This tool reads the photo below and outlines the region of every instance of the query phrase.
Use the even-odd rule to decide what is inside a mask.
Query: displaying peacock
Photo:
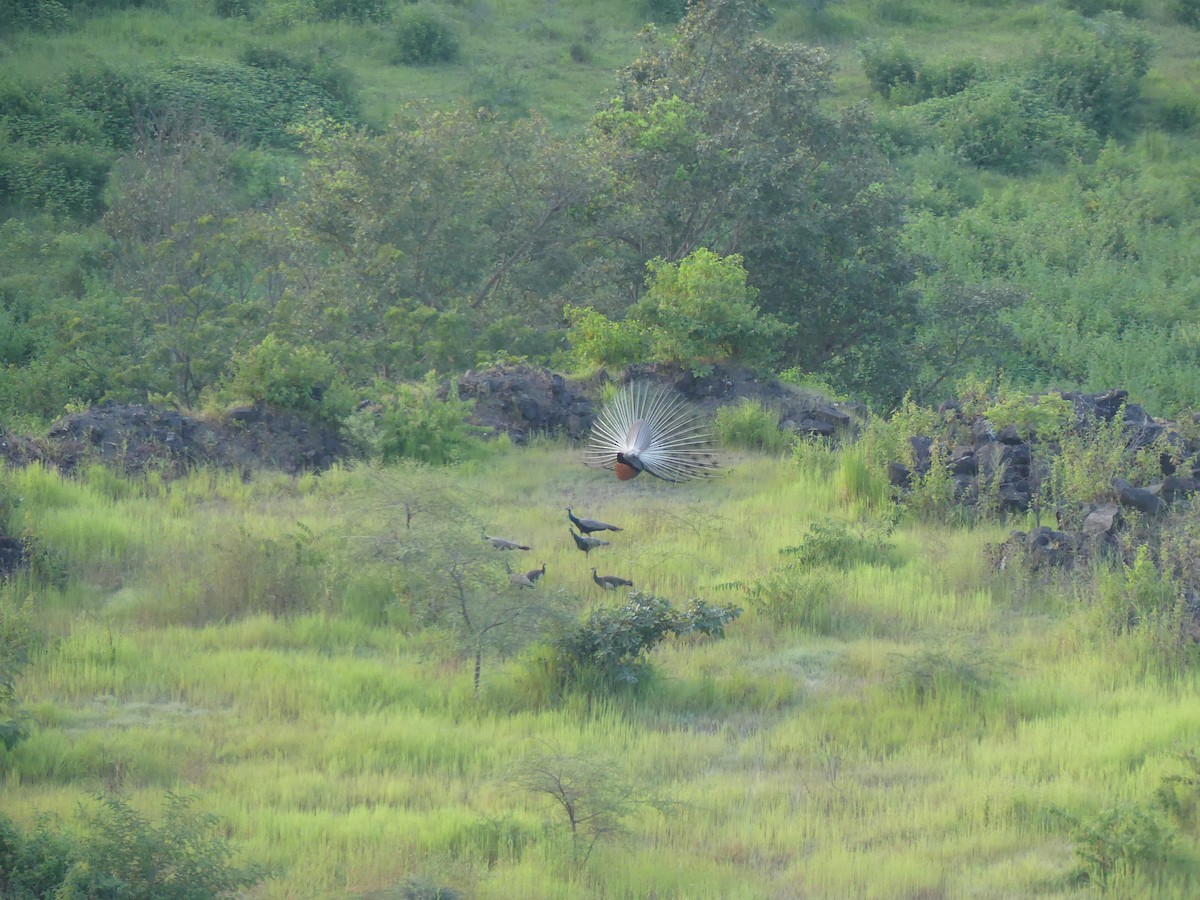
[[[713,474],[718,469],[711,432],[682,397],[669,387],[655,387],[645,383],[634,383],[626,386],[604,407],[593,425],[584,461],[591,466],[612,469],[620,481],[630,480],[644,471],[663,480],[677,482]]]

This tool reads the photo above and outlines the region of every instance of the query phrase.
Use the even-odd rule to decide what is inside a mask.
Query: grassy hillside
[[[848,494],[854,464],[841,454],[806,447],[793,458],[734,453],[723,477],[674,487],[643,479],[625,485],[580,465],[576,450],[553,444],[504,450],[451,471],[359,468],[296,481],[265,476],[249,482],[205,471],[173,484],[122,481],[98,468],[73,482],[36,468],[3,473],[3,495],[22,498],[11,523],[39,535],[59,572],[58,587],[17,579],[1,588],[9,614],[28,593],[34,601],[33,640],[18,695],[37,723],[30,738],[4,756],[6,811],[29,828],[41,812],[71,824],[90,793],[114,792],[154,820],[167,792],[196,796],[197,809],[216,815],[239,860],[265,864],[270,874],[251,896],[431,896],[435,885],[476,897],[1087,896],[1103,881],[1116,896],[1194,897],[1199,850],[1194,773],[1184,757],[1200,736],[1197,669],[1167,664],[1151,632],[1114,625],[1137,592],[1137,574],[1102,569],[1065,578],[991,569],[984,547],[1008,533],[1004,526],[950,527],[907,516],[892,531],[890,507]],[[533,545],[513,566],[547,564],[536,598],[570,620],[615,598],[590,583],[590,564],[680,604],[691,596],[745,607],[723,639],[675,638],[652,653],[653,676],[635,689],[560,694],[523,634],[485,655],[481,693],[473,696],[470,657],[448,628],[420,625],[421,601],[402,592],[411,572],[365,550],[404,536],[406,503],[418,536],[439,527],[438,499],[458,490],[472,499],[472,522]],[[570,543],[564,505],[625,527],[588,559]],[[546,787],[545,772],[572,785],[582,824],[573,840],[567,815]],[[495,598],[510,597],[498,551],[486,564]]]
[[[242,355],[266,337],[314,342],[361,391],[379,374],[461,370],[505,354],[566,367],[583,364],[561,313],[568,302],[620,316],[642,290],[646,263],[659,254],[677,263],[692,249],[740,253],[765,309],[797,327],[776,346],[779,368],[794,366],[885,407],[907,390],[936,403],[963,377],[1005,373],[1023,387],[1127,388],[1156,414],[1173,415],[1198,404],[1195,188],[1200,96],[1193,0],[983,4],[842,2],[776,5],[760,24],[768,41],[825,47],[833,61],[822,114],[865,102],[889,168],[874,170],[866,146],[830,164],[842,176],[812,185],[821,201],[772,220],[769,203],[749,202],[705,232],[677,242],[668,225],[705,218],[694,205],[723,192],[696,187],[737,148],[720,150],[720,105],[674,123],[699,130],[659,144],[652,116],[607,120],[609,145],[589,126],[598,107],[618,95],[635,102],[618,74],[645,49],[636,32],[651,19],[669,36],[685,5],[659,0],[599,4],[526,2],[395,4],[372,0],[214,0],[213,4],[28,1],[0,8],[0,214],[6,216],[0,272],[0,412],[45,422],[71,406],[107,398],[209,403],[235,376]],[[345,217],[320,172],[367,151],[396,159],[395,188],[445,177],[439,197],[459,204],[442,219],[508,223],[512,231],[464,251],[461,233],[361,229],[370,240],[352,253],[360,268],[318,281],[338,251],[304,210]],[[371,370],[312,316],[351,296],[392,306],[420,302]],[[443,151],[427,158],[391,137],[350,149],[330,122],[383,131],[406,104],[421,101],[479,118],[416,126]],[[807,171],[781,166],[775,182],[741,184],[732,193],[765,200]],[[762,172],[781,155],[768,125],[740,148],[769,150],[746,171]],[[503,153],[519,192],[465,181],[461,173],[500,171]],[[378,217],[407,219],[399,200],[368,182]],[[170,288],[177,276],[203,312],[182,317]],[[856,203],[874,203],[866,219],[884,230],[877,247],[853,217]],[[550,132],[500,130],[532,113],[544,117]],[[869,333],[845,346],[832,346],[858,320]],[[430,159],[458,159],[474,160],[432,173]]]

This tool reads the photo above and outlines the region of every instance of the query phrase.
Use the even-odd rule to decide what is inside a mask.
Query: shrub
[[[977,83],[950,97],[931,99],[895,117],[902,123],[907,117],[927,126],[937,138],[966,161],[978,166],[1011,173],[1025,172],[1046,164],[1062,164],[1074,158],[1093,158],[1100,148],[1098,138],[1072,116],[1052,109],[1040,94],[1008,79]]]
[[[26,834],[9,820],[0,817],[0,893],[7,897],[53,897],[69,900],[104,897],[125,900],[198,900],[228,896],[261,880],[264,874],[255,867],[241,868],[231,865],[232,851],[220,833],[219,819],[192,811],[190,799],[168,794],[165,813],[160,823],[151,823],[118,797],[98,796],[96,809],[82,811],[79,837],[70,839],[49,818],[42,819],[31,834]]]
[[[319,17],[324,21],[349,20],[363,23],[370,22],[378,23],[387,21],[392,16],[388,0],[316,0],[316,10]]]
[[[897,86],[915,86],[920,63],[901,42],[891,41],[885,44],[868,42],[859,47],[859,53],[868,82],[873,90],[885,98],[889,98]]]
[[[394,42],[391,60],[394,64],[423,65],[452,61],[457,57],[459,48],[458,40],[450,23],[439,13],[426,7],[417,5],[405,7],[396,17]]]
[[[1077,117],[1086,125],[1101,134],[1110,134],[1125,121],[1141,97],[1140,80],[1149,68],[1153,47],[1153,40],[1144,30],[1126,21],[1120,13],[1108,12],[1087,23],[1084,28],[1063,30],[1045,42],[1038,52],[1030,78],[1030,86],[1037,95],[1046,97],[1054,107]]]
[[[1128,874],[1168,859],[1174,836],[1151,812],[1129,804],[1122,804],[1104,810],[1087,821],[1059,812],[1072,826],[1071,832],[1076,854],[1083,864],[1083,875],[1103,888],[1107,887],[1113,875]]]
[[[564,316],[568,323],[567,337],[577,364],[584,367],[597,366],[622,367],[648,358],[650,341],[647,332],[635,323],[614,321],[591,307],[579,307],[568,304],[564,308]]]
[[[308,346],[298,347],[269,334],[257,345],[234,359],[231,365],[233,374],[217,394],[221,398],[247,400],[333,423],[339,421],[350,413],[352,404],[351,395],[336,366],[326,353]]]
[[[443,394],[435,373],[430,372],[421,383],[395,384],[383,381],[376,382],[374,402],[347,417],[344,422],[344,433],[358,451],[369,458],[389,461],[405,458],[439,465],[454,462],[464,457],[477,445],[472,430],[466,420],[474,406],[473,401],[458,399],[456,385],[452,380]]]
[[[1200,27],[1200,0],[1173,0],[1170,6],[1170,13],[1176,22],[1195,28]]]
[[[741,609],[730,605],[716,606],[694,597],[683,611],[674,609],[666,599],[641,591],[632,591],[626,604],[594,611],[582,624],[560,636],[553,644],[555,670],[562,684],[586,682],[610,688],[620,684],[637,684],[647,674],[646,655],[671,634],[678,636],[693,633],[719,638],[724,637],[724,627],[740,615]]]
[[[824,565],[844,569],[857,565],[888,565],[893,563],[893,551],[885,536],[864,529],[856,531],[844,523],[832,522],[828,523],[813,523],[800,544],[783,548],[780,553],[793,559],[796,566],[806,569]]]
[[[729,447],[739,447],[776,453],[788,451],[795,439],[795,434],[780,428],[778,413],[749,398],[743,398],[736,406],[722,406],[717,412],[714,419],[714,428],[721,443]]]

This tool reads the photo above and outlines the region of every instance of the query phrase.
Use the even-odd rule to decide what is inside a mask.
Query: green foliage
[[[392,63],[410,65],[427,65],[453,61],[458,55],[459,43],[452,24],[436,9],[418,4],[404,6],[396,16],[394,27],[394,40],[391,57]]]
[[[839,387],[886,397],[905,379],[907,334],[913,320],[912,263],[893,238],[903,208],[867,119],[855,113],[835,114],[824,101],[832,90],[833,67],[824,52],[796,44],[773,45],[754,32],[765,8],[752,0],[716,0],[691,6],[670,39],[649,28],[642,33],[642,55],[620,74],[618,93],[593,120],[593,133],[610,184],[596,229],[616,251],[609,261],[586,270],[598,276],[582,286],[601,309],[624,307],[635,294],[645,263],[658,258],[673,266],[703,247],[722,259],[740,255],[761,312],[791,327],[773,334],[774,345],[807,371],[826,370]]]
[[[808,532],[799,544],[783,548],[780,553],[793,559],[793,564],[802,569],[810,569],[820,566],[830,566],[843,569],[858,565],[890,565],[894,563],[893,550],[885,535],[865,528],[855,529],[845,523],[837,522],[817,523],[811,525]]]
[[[741,609],[732,605],[716,606],[694,597],[683,610],[674,609],[668,600],[642,591],[631,591],[628,602],[622,606],[597,609],[579,626],[561,635],[553,641],[555,671],[564,685],[594,680],[600,686],[610,688],[623,684],[635,685],[648,674],[647,654],[670,635],[681,636],[694,632],[709,637],[723,638],[725,626],[740,615]]]
[[[1196,0],[1174,0],[1170,5],[1170,11],[1175,21],[1187,26],[1194,28],[1200,27],[1200,2]]]
[[[232,374],[216,394],[218,399],[250,401],[301,414],[332,423],[339,421],[350,414],[353,398],[340,373],[327,354],[308,346],[296,347],[269,334],[260,343],[234,358],[231,364]]]
[[[738,404],[722,406],[717,411],[713,421],[713,428],[720,442],[726,447],[740,447],[774,453],[783,453],[790,449],[796,438],[792,432],[781,429],[778,412],[768,408],[756,400],[744,397]]]
[[[1111,134],[1127,123],[1141,96],[1140,79],[1147,73],[1154,47],[1153,39],[1141,28],[1127,21],[1118,12],[1107,12],[1077,28],[1061,30],[1043,43],[1036,57],[1030,77],[1030,87],[1040,96],[1045,96],[1058,109],[1076,116],[1086,125],[1102,135]]]
[[[28,660],[28,652],[32,638],[34,617],[32,598],[28,597],[22,602],[17,601],[15,585],[6,580],[0,580],[0,742],[8,752],[29,735],[27,719],[16,704],[16,681]],[[0,517],[0,535],[4,532]]]
[[[715,362],[731,362],[767,369],[776,357],[779,341],[795,329],[760,311],[754,301],[757,291],[746,284],[747,275],[740,256],[721,257],[702,247],[674,265],[659,258],[648,263],[647,290],[642,299],[627,309],[625,321],[616,324],[591,308],[566,307],[565,312],[576,357],[586,365],[625,365],[637,362],[664,362],[689,369],[699,378],[710,373]]]
[[[996,79],[974,84],[949,97],[933,99],[892,113],[891,119],[902,127],[910,122],[921,143],[933,137],[971,164],[1010,173],[1024,173],[1045,165],[1060,165],[1074,159],[1093,159],[1099,148],[1099,141],[1073,114],[1056,109],[1044,93],[1015,81]]]
[[[1195,835],[1200,824],[1200,754],[1193,750],[1185,750],[1175,754],[1186,770],[1184,773],[1164,776],[1155,792],[1155,799],[1158,805],[1172,817],[1181,827]]]
[[[473,430],[466,420],[474,405],[473,401],[458,399],[456,383],[452,380],[443,388],[434,372],[429,372],[422,382],[393,384],[381,380],[376,382],[371,403],[348,416],[344,422],[347,438],[368,458],[389,461],[408,459],[439,465],[455,462],[468,455],[476,445]]]
[[[316,9],[320,18],[327,21],[346,20],[364,23],[376,23],[388,21],[391,17],[391,4],[386,0],[316,0]]]
[[[6,31],[27,30],[33,32],[52,32],[65,29],[70,21],[70,10],[59,0],[3,0],[0,4],[0,34]]]
[[[648,359],[650,347],[650,336],[636,321],[614,321],[591,307],[581,307],[567,304],[563,311],[568,326],[567,339],[572,348],[572,355],[576,362],[585,366],[607,366],[617,368]]]
[[[197,900],[227,896],[258,883],[264,875],[257,867],[237,867],[231,864],[233,852],[220,832],[221,824],[217,817],[192,811],[190,798],[168,794],[162,821],[153,824],[118,796],[98,796],[95,808],[80,811],[80,835],[73,840],[53,831],[49,820],[43,820],[31,834],[24,834],[7,819],[0,819],[0,889],[15,900],[50,896],[73,900],[98,897],[125,898],[132,900]]]
[[[713,362],[729,361],[757,368],[769,368],[776,357],[779,342],[796,329],[769,314],[763,314],[755,303],[758,291],[747,285],[747,273],[739,255],[723,257],[701,247],[674,265],[660,258],[648,262],[647,290],[644,297],[627,310],[627,317],[649,334],[651,360],[670,362],[691,370],[698,376],[709,374]]]
[[[829,573],[822,571],[804,571],[794,566],[783,566],[747,582],[739,582],[726,585],[742,592],[748,607],[776,628],[798,628],[819,635],[837,634],[846,621],[845,597],[838,583]]]
[[[1075,844],[1075,851],[1083,866],[1083,872],[1088,879],[1102,888],[1107,888],[1114,876],[1125,876],[1154,867],[1170,857],[1174,836],[1169,829],[1150,811],[1131,804],[1121,804],[1103,810],[1089,819],[1076,818],[1060,813],[1072,826],[1071,836]]]
[[[920,705],[950,698],[966,698],[976,703],[981,694],[992,685],[995,679],[993,671],[994,662],[978,646],[955,646],[926,648],[894,659],[894,688]]]

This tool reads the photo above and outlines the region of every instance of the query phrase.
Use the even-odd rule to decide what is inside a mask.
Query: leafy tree
[[[125,342],[96,341],[100,346],[128,353],[121,365],[112,365],[126,391],[136,395],[170,394],[186,405],[195,403],[205,388],[215,383],[233,355],[258,339],[281,290],[270,250],[251,215],[240,221],[234,214],[234,186],[228,146],[209,132],[184,124],[145,135],[121,178],[121,186],[104,223],[116,246],[115,287],[124,293],[123,321],[106,323],[129,330]]]
[[[612,175],[591,227],[613,261],[590,286],[612,309],[637,300],[642,266],[656,257],[675,264],[703,246],[722,257],[740,253],[763,310],[799,327],[783,344],[788,362],[810,370],[826,367],[841,384],[885,396],[904,381],[907,339],[915,323],[915,296],[909,286],[915,268],[895,239],[904,207],[862,110],[829,111],[833,66],[825,52],[795,44],[775,46],[755,34],[765,10],[755,0],[707,0],[692,5],[669,40],[647,27],[640,58],[619,73],[618,93],[592,121],[596,152]]]
[[[527,323],[544,329],[561,307],[548,300],[577,264],[569,249],[577,234],[567,218],[585,195],[585,177],[566,148],[538,119],[510,123],[462,106],[445,113],[414,105],[405,109],[382,135],[374,135],[325,123],[306,132],[310,161],[297,197],[281,211],[292,257],[286,319],[323,344],[344,368],[366,381],[372,375],[418,377],[430,369],[451,370],[469,367],[489,335],[488,326],[505,316],[511,326]]]

